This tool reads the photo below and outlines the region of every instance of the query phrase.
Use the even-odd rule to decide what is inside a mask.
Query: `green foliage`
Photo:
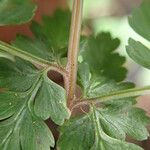
[[[94,140],[94,131],[93,124],[90,117],[87,115],[79,118],[77,118],[71,119],[64,124],[62,128],[61,126],[61,134],[60,138],[58,142],[58,144],[61,150],[81,150],[90,149],[92,144],[93,144]]]
[[[36,36],[35,37],[34,39],[20,35],[17,36],[16,40],[12,42],[12,45],[17,47],[24,51],[33,55],[40,58],[50,62],[61,64],[61,59],[65,57],[66,57],[67,48],[69,33],[70,20],[71,16],[69,11],[64,11],[58,10],[60,11],[56,11],[55,15],[53,17],[49,17],[45,16],[43,18],[42,24],[39,24],[35,22],[32,23],[31,28],[32,33]],[[63,21],[62,19],[63,17]]]
[[[141,141],[147,139],[147,137],[150,135],[145,127],[149,122],[149,118],[145,115],[145,112],[141,109],[135,107],[131,107],[136,103],[135,100],[132,98],[129,99],[126,99],[118,100],[118,104],[112,104],[106,105],[105,109],[99,109],[98,111],[100,115],[100,121],[106,133],[112,137],[122,140],[125,140],[127,134],[134,138],[135,139]]]
[[[125,58],[121,56],[115,51],[118,47],[120,43],[118,39],[113,39],[109,33],[101,33],[95,36],[84,37],[81,43],[81,55],[83,59],[78,68],[78,84],[81,88],[82,93],[79,102],[76,97],[74,101],[78,104],[85,102],[89,104],[90,111],[83,115],[72,118],[66,100],[66,90],[61,86],[57,84],[48,77],[48,72],[52,70],[58,71],[64,76],[64,80],[68,77],[68,73],[64,66],[63,60],[67,57],[67,52],[69,33],[70,20],[71,16],[69,11],[64,11],[58,10],[53,17],[48,17],[44,16],[41,24],[32,21],[31,30],[34,36],[30,38],[22,35],[18,35],[11,45],[0,41],[0,51],[6,52],[14,58],[10,60],[5,58],[0,58],[0,89],[4,89],[0,94],[0,150],[48,150],[55,145],[54,137],[51,131],[47,126],[44,121],[50,119],[56,124],[60,126],[60,135],[57,146],[62,150],[137,150],[143,150],[138,146],[125,141],[127,135],[139,141],[147,139],[149,134],[145,127],[150,121],[143,110],[134,106],[136,103],[136,96],[139,96],[142,92],[150,89],[150,87],[138,89],[134,88],[134,84],[126,82],[122,82],[126,76],[127,71],[123,66]],[[149,68],[149,50],[137,42],[131,39],[127,48],[130,55],[137,61],[144,66]],[[20,7],[30,1],[22,1]],[[12,2],[19,4],[19,1]],[[143,52],[139,51],[142,47]],[[74,103],[72,110],[76,105]],[[137,50],[132,53],[133,49]],[[16,23],[17,18],[14,18]],[[13,12],[12,19],[15,12]]]
[[[70,11],[68,10],[62,11],[64,10],[57,10],[53,16],[53,17],[44,16],[43,19],[43,21],[41,25],[39,25],[34,22],[33,23],[31,27],[34,34],[41,39],[45,39],[48,43],[49,41],[49,46],[55,50],[59,50],[63,48],[66,48],[68,44],[69,34],[70,29],[71,15]],[[62,19],[63,17],[63,21]]]
[[[149,19],[150,21],[150,13],[149,9],[150,1],[148,0],[144,0],[140,7],[134,10],[132,14],[129,18],[129,23],[134,30],[143,37],[147,40],[150,41],[150,33],[149,28],[150,24]],[[130,38],[129,41],[129,43],[126,49],[127,49],[127,52],[132,59],[141,65],[149,69],[150,69],[150,49],[142,44],[141,42],[137,41],[134,40]]]
[[[42,83],[38,93],[35,100],[35,113],[39,116],[45,120],[51,117],[51,118],[56,124],[61,125],[64,123],[64,119],[68,119],[70,115],[68,109],[66,107],[66,93],[64,89],[58,85],[53,82],[54,81],[49,80],[49,78],[45,75],[42,80],[43,80],[43,83]]]
[[[121,56],[116,52],[114,52],[118,47],[120,43],[119,39],[112,39],[110,33],[100,33],[100,34],[86,38],[81,47],[81,54],[83,57],[83,61],[88,63],[90,65],[92,73],[95,73],[96,75],[100,75],[99,74],[107,77],[111,79],[113,79],[117,81],[122,81],[126,76],[127,70],[123,67],[121,66],[124,64],[125,60],[125,58]]]
[[[83,98],[88,98],[101,97],[111,93],[114,93],[120,90],[132,88],[135,86],[131,83],[118,83],[111,79],[104,76],[93,74],[92,73],[87,63],[81,63],[79,66],[78,77],[78,82],[79,84],[82,88],[83,92]],[[106,57],[105,55],[102,57]]]
[[[48,128],[42,120],[31,113],[29,109],[25,108],[25,105],[26,101],[24,95],[23,97],[19,95],[19,96],[16,97],[20,99],[18,100],[21,101],[25,102],[22,107],[22,109],[17,111],[13,116],[5,121],[1,122],[0,127],[0,136],[1,134],[0,141],[0,149],[5,149],[20,150],[21,146],[23,148],[21,149],[49,150],[50,145],[51,146],[54,146],[54,139],[52,134]],[[0,97],[4,96],[5,97],[7,95],[1,95]]]
[[[38,71],[31,63],[27,62],[24,61],[18,58],[16,58],[15,62],[13,62],[7,59],[1,58],[0,59],[0,88],[5,88],[11,90],[9,91],[22,92],[27,91],[33,84],[37,79],[39,77],[38,72]]]
[[[49,150],[50,146],[54,147],[54,140],[52,134],[48,128],[43,121],[50,117],[55,123],[59,125],[63,124],[64,120],[69,118],[69,112],[66,106],[65,90],[61,86],[57,85],[47,77],[47,70],[38,71],[33,65],[28,62],[21,60],[17,58],[16,62],[12,62],[1,57],[0,63],[1,69],[1,78],[0,76],[1,83],[1,87],[6,88],[6,91],[0,94],[0,121],[1,119],[0,126],[0,131],[1,136],[0,143],[1,149],[16,149],[20,150],[20,143],[21,141],[21,146],[23,150],[29,149],[36,150]]]
[[[28,22],[34,15],[36,9],[36,5],[30,0],[0,0],[0,26],[9,25],[22,24]]]
[[[137,41],[133,40],[135,39],[130,38],[128,43],[130,44],[126,47],[127,51],[127,52],[131,58],[139,64],[149,69],[150,69],[150,58],[149,60],[150,56],[150,49],[142,44],[141,42]]]
[[[121,140],[116,139],[111,137],[105,133],[101,126],[100,122],[99,121],[99,112],[98,114],[96,110],[94,110],[93,115],[93,120],[95,127],[95,140],[94,144],[91,149],[94,150],[102,149],[107,150],[111,149],[112,150],[116,150],[116,149],[120,150],[124,149],[122,150],[141,150],[143,149],[133,144],[127,143]]]
[[[64,124],[61,128],[61,134],[60,138],[58,142],[60,149],[64,150],[68,150],[72,149],[73,150],[77,149],[84,150],[85,148],[90,150],[107,149],[105,150],[115,149],[113,150],[119,149],[123,149],[127,150],[130,149],[134,150],[138,150],[143,149],[135,145],[125,142],[126,135],[129,135],[135,139],[140,141],[144,140],[148,138],[149,134],[145,126],[150,123],[149,117],[146,116],[145,112],[141,109],[134,107],[136,101],[134,97],[130,98],[124,98],[118,100],[116,96],[112,101],[113,96],[111,96],[108,101],[102,102],[103,108],[95,108],[95,107],[91,109],[92,111],[79,119],[80,118],[75,118],[70,120]],[[135,86],[131,83],[117,83],[114,81],[102,76],[97,76],[91,73],[89,67],[87,63],[82,63],[79,65],[78,78],[78,82],[82,89],[83,93],[82,98],[85,99],[89,98],[91,99],[95,97],[104,97],[109,95],[114,94],[118,91],[132,88]],[[69,145],[68,143],[69,140]]]
[[[145,38],[150,41],[150,32],[149,28],[150,24],[149,20],[150,18],[150,10],[149,12],[150,1],[148,0],[143,0],[143,1],[140,7],[135,9],[132,14],[129,18],[129,23],[132,28],[139,34]]]
[[[75,118],[65,123],[63,127],[61,129],[61,136],[58,142],[58,144],[61,150],[74,150],[78,149],[83,150],[87,149],[88,150],[98,150],[102,149],[107,150],[113,149],[114,150],[118,149],[119,150],[123,149],[124,150],[141,150],[143,149],[133,144],[127,143],[126,144],[125,139],[126,133],[130,135],[139,140],[147,139],[148,133],[144,125],[148,123],[149,122],[149,118],[145,116],[145,114],[142,109],[132,107],[134,101],[132,100],[128,100],[128,105],[123,105],[126,104],[125,100],[123,104],[122,99],[121,101],[122,105],[107,106],[103,108],[91,108],[91,112],[87,114],[79,119],[80,118]],[[143,123],[140,126],[139,123]]]

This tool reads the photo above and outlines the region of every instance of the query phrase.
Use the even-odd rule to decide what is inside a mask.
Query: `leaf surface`
[[[31,20],[34,15],[36,9],[36,5],[30,0],[0,0],[0,26],[8,25],[12,25],[21,24],[25,23]]]
[[[42,70],[38,70],[30,63],[20,59],[16,58],[15,62],[3,58],[2,57],[0,61],[1,71],[0,82],[2,87],[8,89],[0,94],[0,131],[0,149],[4,149],[7,150],[11,149],[24,150],[30,149],[35,150],[48,150],[52,147],[54,147],[54,139],[52,134],[44,122],[45,119],[51,118],[57,125],[63,124],[64,120],[69,118],[70,114],[67,108],[66,103],[65,90],[61,87],[52,81],[47,77],[47,69]],[[35,111],[37,107],[40,108],[41,112]],[[6,79],[11,79],[9,82],[5,83]],[[47,92],[50,96],[46,97],[45,92]],[[40,115],[46,114],[46,118]],[[20,90],[19,89],[20,85],[21,87],[25,87]],[[26,82],[23,80],[26,75]],[[14,86],[15,81],[16,83],[17,86]],[[35,101],[40,101],[40,104]],[[10,72],[10,74],[7,73]],[[15,88],[18,87],[18,89]]]
[[[143,0],[142,4],[137,8],[135,9],[129,18],[129,23],[130,25],[136,32],[149,41],[150,41],[150,32],[149,28],[150,24],[149,19],[150,21],[150,9],[149,11],[150,1],[148,0]]]
[[[139,34],[147,40],[150,41],[150,32],[149,28],[150,24],[149,19],[150,21],[150,12],[149,8],[150,2],[149,0],[144,0],[140,6],[138,7],[140,8],[135,9],[132,14],[129,18],[129,23],[132,28]],[[126,48],[128,55],[137,63],[148,69],[150,69],[150,51],[149,47],[147,47],[140,42],[138,41],[136,41],[131,38],[130,37],[128,44],[128,46]]]
[[[128,44],[128,46],[126,46],[126,49],[129,56],[136,62],[144,67],[148,69],[150,69],[150,49],[141,43],[142,42],[136,41],[130,38]]]
[[[45,120],[49,118],[49,117],[57,124],[62,125],[64,123],[64,119],[69,119],[70,115],[70,114],[67,108],[66,103],[66,93],[64,89],[52,81],[47,78],[47,76],[44,76],[43,78],[43,82],[36,97],[35,102],[35,113],[39,116],[43,118]]]
[[[14,62],[4,58],[0,58],[0,88],[5,88],[11,91],[22,92],[27,91],[37,79],[39,76],[37,69],[36,70],[35,66],[28,62],[24,61],[19,58],[16,58]]]
[[[110,79],[106,77],[101,75],[93,74],[92,73],[90,69],[91,69],[88,64],[83,62],[79,65],[78,74],[78,82],[82,89],[83,93],[82,97],[85,99],[88,98],[94,98],[104,96],[108,94],[113,93],[115,94],[115,92],[125,89],[129,89],[134,87],[135,86],[131,83],[119,82],[115,82],[115,81]]]
[[[85,149],[89,150],[94,141],[94,127],[89,116],[84,116],[80,118],[75,118],[70,120],[64,124],[61,128],[61,134],[60,138],[58,142],[58,144],[61,149],[62,150],[81,150]]]
[[[122,81],[126,76],[127,70],[122,66],[124,63],[125,62],[125,58],[121,56],[116,52],[115,51],[118,47],[120,43],[121,42],[117,39],[113,39],[109,33],[101,33],[95,36],[91,36],[87,38],[83,39],[83,41],[81,45],[81,54],[83,58],[83,62],[87,62],[91,69],[91,72],[95,74],[104,76],[110,78],[108,79],[113,79],[117,81]]]
[[[92,150],[102,149],[107,150],[111,149],[114,150],[123,150],[121,149],[126,150],[142,150],[142,148],[134,144],[128,143],[124,141],[116,139],[117,138],[113,138],[106,134],[104,130],[102,129],[99,119],[99,112],[98,114],[96,110],[94,110],[93,115],[93,121],[95,125],[95,142],[91,149]]]
[[[69,33],[70,21],[71,15],[69,11],[67,11],[57,10],[54,15],[55,16],[50,17],[44,16],[41,24],[39,24],[35,22],[32,23],[31,28],[32,31],[35,37],[32,39],[25,36],[19,35],[17,37],[12,43],[12,45],[17,47],[23,51],[31,54],[36,57],[40,58],[47,61],[47,62],[51,62],[56,63],[60,65],[62,61],[62,59],[66,57],[68,44]]]
[[[143,110],[134,106],[136,103],[135,97],[122,98],[118,98],[112,99],[112,95],[107,101],[102,101],[101,104],[102,108],[97,108],[92,106],[91,111],[84,116],[79,119],[78,118],[71,120],[64,124],[64,125],[61,129],[61,135],[58,144],[61,149],[68,148],[65,150],[84,150],[86,145],[82,144],[88,142],[89,144],[86,150],[95,150],[99,149],[108,150],[112,149],[115,150],[129,150],[127,149],[136,150],[143,150],[139,146],[129,143],[125,141],[127,135],[128,135],[135,139],[140,141],[144,140],[148,138],[149,134],[145,126],[150,123],[150,119]],[[120,82],[115,82],[115,81],[105,77],[91,72],[88,63],[83,62],[79,65],[78,74],[78,82],[83,92],[82,98],[91,100],[97,97],[101,97],[111,95],[113,92],[113,95],[117,95],[117,92],[127,89],[133,88],[134,84],[130,83]],[[80,119],[83,122],[85,119],[85,126],[79,125],[77,124]],[[93,137],[93,133],[95,135],[93,141],[93,138],[89,143],[88,138],[89,136]],[[83,142],[83,137],[87,137],[86,142]],[[74,143],[78,143],[78,146],[76,148]],[[66,144],[69,139],[69,145]],[[86,133],[89,133],[90,135],[87,136]],[[80,139],[80,142],[77,140]]]
[[[98,110],[100,117],[100,121],[106,133],[111,136],[118,139],[123,140],[121,139],[125,140],[126,134],[127,134],[134,138],[135,139],[140,141],[145,140],[148,138],[149,134],[145,126],[150,123],[150,121],[148,117],[147,117],[145,113],[142,109],[138,108],[132,106],[134,101],[129,99],[130,100],[125,100],[129,102],[125,102],[124,100],[123,106],[119,105],[110,105],[108,106],[104,109]],[[122,99],[121,101],[123,101]]]
[[[136,145],[129,143],[125,142],[125,139],[126,133],[133,133],[133,135],[137,137],[136,138],[140,139],[147,138],[148,134],[147,129],[146,131],[146,135],[144,132],[140,131],[145,123],[146,123],[150,120],[145,115],[145,113],[141,113],[141,109],[136,108],[132,107],[131,112],[127,110],[125,111],[122,107],[122,112],[118,117],[114,117],[114,110],[111,115],[111,112],[109,115],[106,113],[107,109],[108,108],[100,109],[94,108],[91,112],[86,115],[79,118],[73,119],[64,124],[64,125],[61,129],[61,135],[58,142],[58,146],[59,146],[61,150],[84,150],[86,146],[86,150],[96,150],[100,149],[107,150],[113,149],[114,150],[129,150],[127,149],[136,150],[142,150],[142,148]],[[139,123],[142,123],[143,120],[143,123],[141,128],[137,131],[134,130],[134,125],[138,126],[138,122]],[[128,131],[123,129],[127,128],[129,130]],[[137,115],[139,115],[139,117],[137,120]],[[107,115],[110,117],[108,118],[106,117]],[[133,111],[137,110],[136,113]],[[144,130],[146,129],[144,126]],[[116,110],[117,112],[117,107]],[[124,116],[124,121],[123,119]],[[141,120],[140,122],[138,121]]]

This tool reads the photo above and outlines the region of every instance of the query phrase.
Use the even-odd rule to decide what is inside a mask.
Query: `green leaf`
[[[107,134],[112,137],[115,138],[122,140],[125,140],[126,134],[127,134],[134,138],[135,139],[140,141],[148,139],[149,133],[145,127],[146,125],[150,123],[150,121],[149,117],[147,117],[145,113],[142,109],[131,106],[134,104],[134,101],[131,99],[125,100],[122,106],[120,105],[110,105],[102,109],[97,110],[100,116],[100,119],[101,125]],[[122,100],[121,100],[119,101],[124,101]]]
[[[91,68],[90,68],[92,73],[99,75],[100,75],[110,78],[108,79],[113,79],[117,81],[119,81],[123,80],[126,76],[127,71],[122,65],[124,64],[125,60],[125,58],[121,56],[117,53],[115,51],[118,47],[120,43],[121,42],[117,39],[112,39],[111,35],[108,33],[101,33],[95,36],[91,36],[88,38],[87,39],[85,38],[81,45],[81,54],[83,58],[83,61],[88,63]]]
[[[78,79],[77,77],[78,81],[78,84],[81,86],[82,90],[83,97],[87,97],[87,94],[90,83],[91,75],[90,69],[88,64],[86,63],[80,63],[78,69],[78,74],[77,75]]]
[[[28,99],[32,98],[33,94],[31,97],[25,94],[26,95],[21,95],[19,94],[15,97],[21,102],[19,102],[21,107],[17,106],[16,107],[14,114],[9,118],[3,121],[1,121],[0,126],[0,133],[1,137],[0,142],[0,148],[3,149],[9,150],[10,148],[15,150],[15,148],[19,150],[24,150],[28,149],[37,150],[49,150],[50,145],[52,148],[54,145],[54,139],[51,132],[50,131],[43,121],[30,111],[27,107],[27,105]],[[6,93],[2,95],[0,93],[0,96],[6,96],[8,99],[8,93]],[[20,141],[21,143],[21,148],[20,145]],[[19,105],[19,104],[15,104],[18,105]]]
[[[102,131],[100,133],[98,130],[96,135],[98,134],[100,135],[101,133],[101,137],[97,137],[93,147],[92,146],[91,150],[97,150],[99,149],[108,150],[112,149],[110,150],[142,150],[144,149],[134,144],[129,143],[114,139],[110,137]]]
[[[42,40],[38,39],[32,39],[28,37],[22,35],[18,35],[15,40],[15,41],[12,42],[12,45],[17,47],[26,52],[30,53],[35,56],[46,60],[49,61],[55,61],[54,58],[53,53],[49,46],[45,44]]]
[[[98,114],[96,110],[94,110],[93,115],[93,120],[95,127],[95,142],[92,148],[90,149],[93,150],[101,149],[106,150],[117,150],[115,149],[120,150],[143,150],[142,148],[136,145],[129,143],[128,143],[124,141],[113,138],[106,134],[102,128],[99,120],[99,112]]]
[[[0,114],[1,118],[0,127],[0,149],[4,149],[8,150],[11,149],[24,150],[28,149],[37,150],[49,150],[50,146],[53,147],[54,145],[54,139],[51,132],[45,124],[43,120],[42,119],[37,117],[34,113],[32,105],[33,105],[33,101],[35,98],[41,83],[40,84],[40,80],[35,84],[33,85],[29,91],[25,92],[8,92],[0,93],[0,99],[3,109],[1,109]],[[5,105],[9,105],[9,106],[5,111]]]
[[[58,143],[58,147],[62,150],[86,150],[96,150],[100,149],[107,150],[113,149],[111,150],[141,150],[143,149],[138,146],[130,143],[125,142],[125,139],[126,133],[131,133],[139,139],[140,137],[143,138],[147,137],[148,135],[141,131],[144,131],[139,129],[144,129],[145,132],[145,128],[143,125],[149,120],[145,115],[142,110],[137,108],[131,107],[129,107],[129,113],[125,108],[127,109],[128,107],[122,107],[122,113],[121,111],[121,107],[119,112],[115,118],[114,112],[116,111],[117,113],[117,108],[111,109],[110,108],[110,113],[108,114],[107,115],[108,108],[100,109],[98,109],[94,107],[88,114],[79,118],[75,118],[68,121],[61,127],[61,134]],[[134,124],[136,127],[141,125],[143,126],[138,128],[137,132],[133,133],[133,132],[137,129],[135,128],[132,132],[132,130],[134,128]],[[129,131],[123,129],[127,128]],[[132,101],[130,101],[130,104],[132,104]],[[125,121],[123,121],[123,117],[124,117]],[[111,110],[113,110],[112,113],[111,115]],[[137,118],[138,114],[140,116]]]
[[[18,59],[17,58],[16,63],[11,62],[10,60],[2,59],[2,61],[0,61],[0,67],[2,68],[2,72],[0,76],[0,82],[1,88],[7,88],[11,91],[16,92],[29,92],[32,90],[33,86],[38,81],[40,85],[38,91],[34,100],[35,100],[35,109],[36,115],[40,116],[41,117],[45,120],[51,117],[52,120],[57,124],[62,124],[64,121],[64,119],[68,119],[70,115],[66,105],[66,93],[64,89],[63,88],[52,81],[47,77],[47,71],[51,69],[46,70],[42,71],[38,71],[33,65],[28,62]],[[1,103],[6,107],[5,108],[12,102],[13,102],[15,95],[11,95],[9,100],[9,96],[5,98],[2,97]],[[9,101],[9,103],[5,104],[6,101]],[[13,98],[13,100],[10,99]]]
[[[21,128],[21,132],[19,133],[23,136],[20,136],[21,139],[22,149],[27,149],[44,150],[49,150],[50,147],[54,147],[54,139],[52,134],[49,129],[43,121],[42,121],[38,118],[34,116],[31,118],[30,114],[27,114],[26,118],[24,118],[24,124],[22,124]]]
[[[64,124],[61,128],[61,134],[60,138],[58,142],[58,146],[59,146],[61,150],[90,150],[92,143],[93,145],[94,139],[94,128],[92,122],[91,124],[91,119],[88,115],[80,118],[77,118],[71,119]]]
[[[16,58],[14,62],[4,58],[0,58],[0,88],[5,88],[11,90],[9,91],[13,91],[20,92],[27,91],[37,79],[39,76],[37,69],[31,64],[28,62],[24,61],[19,58]]]
[[[149,11],[150,1],[148,0],[143,0],[142,5],[141,3],[140,7],[135,9],[132,14],[129,18],[129,23],[132,28],[139,34],[145,38],[149,41],[150,41],[150,29],[149,31],[150,23],[150,9]]]
[[[0,148],[3,149],[10,150],[8,149],[16,150],[14,149],[21,150],[25,150],[29,149],[36,150],[49,150],[49,148],[54,146],[54,139],[51,132],[43,121],[39,118],[38,118],[27,109],[24,108],[24,109],[16,114],[15,117],[10,118],[5,121],[0,123],[0,136],[1,134],[0,143]]]
[[[19,98],[18,99],[17,93],[15,93],[7,92],[7,94],[5,93],[0,93],[0,120],[2,120],[10,117],[10,116],[14,115],[15,112],[17,108],[17,105],[19,105],[21,101],[19,96]]]
[[[7,88],[11,90],[11,91],[8,90],[4,92],[0,93],[0,149],[10,149],[25,150],[29,149],[36,150],[49,150],[50,147],[54,147],[54,139],[51,132],[45,124],[43,120],[50,118],[57,124],[63,124],[64,120],[69,118],[70,114],[67,108],[66,103],[65,90],[61,87],[52,81],[47,77],[47,73],[50,69],[46,69],[39,71],[32,65],[30,63],[17,58],[15,62],[2,58],[0,61],[2,72],[0,80],[1,85],[7,85]],[[18,90],[13,84],[17,81],[16,86],[18,83]],[[5,84],[7,78],[12,80]],[[26,75],[27,81],[23,81]],[[19,90],[20,85],[21,86],[25,87]],[[40,114],[38,109],[33,110],[36,108],[40,108]],[[39,104],[35,101],[40,101]],[[49,94],[47,98],[47,93]],[[32,76],[32,80],[30,79]]]
[[[126,48],[128,54],[134,61],[143,66],[149,69],[150,69],[150,49],[145,46],[140,42],[136,41],[132,39],[129,39],[128,46]]]
[[[150,13],[149,9],[150,1],[148,0],[144,0],[142,4],[138,7],[140,8],[135,9],[132,14],[129,18],[129,23],[130,25],[136,32],[149,41],[150,41],[150,33],[149,28],[150,24],[149,19],[150,21]],[[128,46],[126,48],[128,55],[137,63],[149,69],[150,69],[150,49],[142,44],[143,43],[134,40],[130,38],[128,44]]]
[[[36,9],[36,5],[30,0],[0,0],[0,26],[9,25],[22,24],[27,22],[31,20],[34,15]]]
[[[35,102],[35,112],[37,115],[41,117],[45,120],[49,118],[49,117],[57,124],[62,125],[64,123],[64,119],[69,119],[70,115],[70,114],[67,108],[66,103],[66,93],[64,89],[55,83],[53,81],[49,80],[47,76],[44,76],[43,78],[43,82],[36,97]]]
[[[150,89],[150,86],[148,86],[141,88],[134,88],[134,84],[129,82],[115,82],[115,81],[100,75],[94,74],[92,74],[89,67],[87,63],[83,62],[79,64],[78,75],[78,84],[81,88],[82,92],[81,98],[80,96],[81,101],[80,101],[81,103],[86,102],[89,100],[91,102],[97,103],[104,102],[102,103],[112,100],[113,100],[114,103],[117,99],[119,99],[134,97],[141,96],[141,95],[149,93]]]
[[[59,64],[61,64],[62,59],[66,56],[68,43],[69,33],[70,21],[71,15],[69,11],[65,11],[59,10],[55,12],[54,16],[50,17],[43,16],[42,24],[39,24],[35,22],[32,23],[31,28],[32,31],[35,36],[36,37],[32,39],[25,36],[19,35],[17,36],[16,40],[12,42],[12,45],[15,46],[28,53],[30,53],[35,56],[43,59],[47,61],[53,62]]]
[[[114,138],[116,138],[120,140],[125,140],[126,134],[130,135],[131,136],[137,140],[145,140],[150,135],[145,127],[149,122],[149,118],[145,115],[145,112],[140,109],[136,108],[132,108],[132,106],[137,103],[136,102],[133,97],[137,95],[130,95],[130,89],[134,87],[134,84],[130,83],[120,82],[118,83],[102,76],[97,76],[92,74],[90,71],[88,64],[84,63],[79,64],[78,77],[78,82],[81,87],[83,92],[82,99],[89,100],[89,102],[91,101],[94,103],[101,102],[105,107],[104,109],[100,109],[99,112],[100,117],[100,121],[105,131],[105,133]],[[123,93],[127,93],[125,97],[124,98]],[[120,93],[123,96],[119,96]],[[108,101],[103,101],[106,100]]]
[[[49,43],[54,50],[58,50],[58,51],[63,48],[66,48],[68,44],[69,35],[71,19],[71,12],[68,10],[57,10],[53,16],[51,17],[45,16],[43,17],[43,21],[40,25],[34,22],[33,23],[31,27],[32,32],[38,37],[42,39],[44,39],[46,38]]]
[[[132,88],[135,86],[131,83],[118,83],[113,80],[111,80],[103,76],[95,74],[92,74],[91,72],[88,64],[83,62],[84,63],[79,64],[78,77],[78,82],[82,89],[83,93],[83,97],[84,99],[88,98],[92,98],[104,96],[108,94],[117,92],[118,91],[126,89]]]

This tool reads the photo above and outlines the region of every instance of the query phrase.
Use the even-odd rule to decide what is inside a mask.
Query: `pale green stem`
[[[83,0],[74,0],[73,5],[72,17],[70,33],[68,53],[68,61],[67,66],[68,76],[66,78],[66,84],[65,82],[67,93],[67,98],[68,108],[74,99],[76,86],[77,70],[78,57],[79,49],[80,34],[81,26],[82,16]]]
[[[7,52],[7,53],[12,55],[15,56],[19,57],[25,60],[30,61],[30,62],[38,65],[43,67],[52,66],[52,67],[58,69],[56,70],[61,70],[58,72],[66,72],[66,70],[65,69],[61,67],[56,64],[50,62],[41,58],[39,58],[31,54],[21,50],[18,48],[12,46],[4,42],[0,41],[0,51]]]
[[[131,97],[135,97],[139,96],[146,95],[150,94],[150,86],[145,86],[147,87],[140,88],[136,88],[124,90],[113,92],[111,92],[105,95],[95,97],[91,98],[87,98],[83,100],[83,99],[79,101],[77,101],[73,104],[72,109],[73,109],[82,105],[95,104],[109,100],[122,99]]]

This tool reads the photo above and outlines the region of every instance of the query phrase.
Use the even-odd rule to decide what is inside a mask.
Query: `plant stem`
[[[83,100],[83,99],[79,101],[77,101],[73,104],[72,109],[73,111],[73,109],[82,105],[86,105],[93,104],[101,103],[101,102],[109,100],[122,99],[132,97],[142,96],[143,95],[150,94],[150,86],[145,86],[147,87],[140,88],[136,88],[125,90],[123,90],[115,92],[110,93],[106,95],[101,96],[92,98],[86,98],[86,100]]]
[[[66,68],[68,72],[68,76],[66,77],[66,81],[67,99],[68,107],[70,107],[70,105],[74,99],[76,86],[77,70],[78,54],[79,50],[80,34],[81,28],[82,12],[83,4],[83,0],[74,0],[73,5],[72,17],[70,33],[69,45],[68,52],[68,59],[67,68]]]
[[[7,53],[12,55],[15,56],[19,57],[25,60],[30,61],[30,62],[38,65],[44,67],[50,67],[50,66],[56,70],[60,70],[58,71],[61,72],[63,75],[64,73],[65,75],[66,71],[63,67],[59,66],[58,65],[45,60],[41,58],[35,56],[31,54],[21,50],[18,48],[16,48],[4,42],[0,41],[0,52],[2,49],[2,52],[7,52]]]

